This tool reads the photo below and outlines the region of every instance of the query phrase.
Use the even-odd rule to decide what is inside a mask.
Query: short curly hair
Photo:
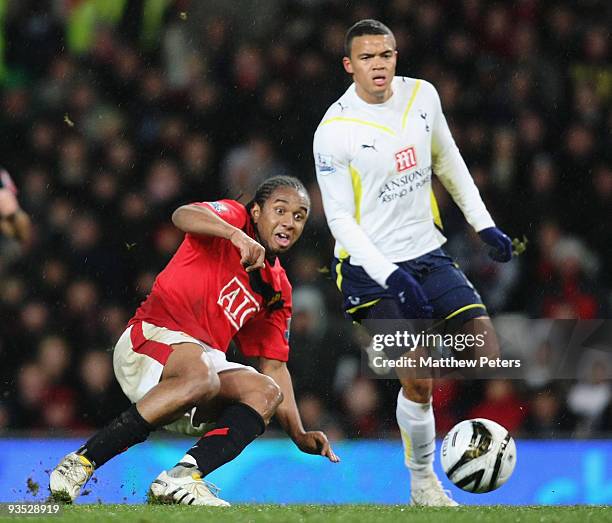
[[[267,179],[259,185],[253,198],[246,206],[249,212],[256,202],[261,208],[276,189],[282,187],[287,187],[292,188],[304,194],[310,203],[310,197],[308,192],[303,183],[297,178],[291,176],[279,175]]]

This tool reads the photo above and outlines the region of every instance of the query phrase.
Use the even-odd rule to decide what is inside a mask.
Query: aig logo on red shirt
[[[417,162],[415,150],[414,146],[410,146],[395,153],[396,167],[396,171],[401,172],[410,169],[416,166]]]
[[[220,293],[217,304],[222,307],[225,315],[236,330],[242,327],[250,314],[256,313],[259,309],[259,305],[253,296],[239,279],[235,276],[223,288]]]

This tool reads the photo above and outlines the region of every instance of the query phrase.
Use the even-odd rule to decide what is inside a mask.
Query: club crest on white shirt
[[[415,146],[409,146],[395,153],[396,167],[397,172],[401,172],[412,168],[416,166],[417,162],[415,150]]]

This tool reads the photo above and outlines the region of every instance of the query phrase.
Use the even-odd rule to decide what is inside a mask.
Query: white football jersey
[[[313,148],[316,171],[328,224],[336,241],[335,256],[342,259],[350,255],[350,264],[362,266],[369,276],[384,287],[387,278],[397,267],[394,262],[411,260],[441,246],[446,240],[435,224],[437,209],[431,188],[431,175],[436,175],[461,209],[470,225],[477,231],[494,225],[453,139],[442,111],[439,96],[433,85],[423,80],[396,76],[392,82],[393,94],[384,104],[368,104],[356,94],[354,83],[328,110],[315,132]]]

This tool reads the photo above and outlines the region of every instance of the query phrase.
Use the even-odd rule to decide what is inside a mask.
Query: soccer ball
[[[448,478],[458,487],[466,491],[474,493],[486,493],[497,489],[507,481],[513,472],[516,464],[516,444],[506,429],[497,423],[487,419],[478,418],[460,422],[450,430],[444,439],[440,450],[441,464]]]

